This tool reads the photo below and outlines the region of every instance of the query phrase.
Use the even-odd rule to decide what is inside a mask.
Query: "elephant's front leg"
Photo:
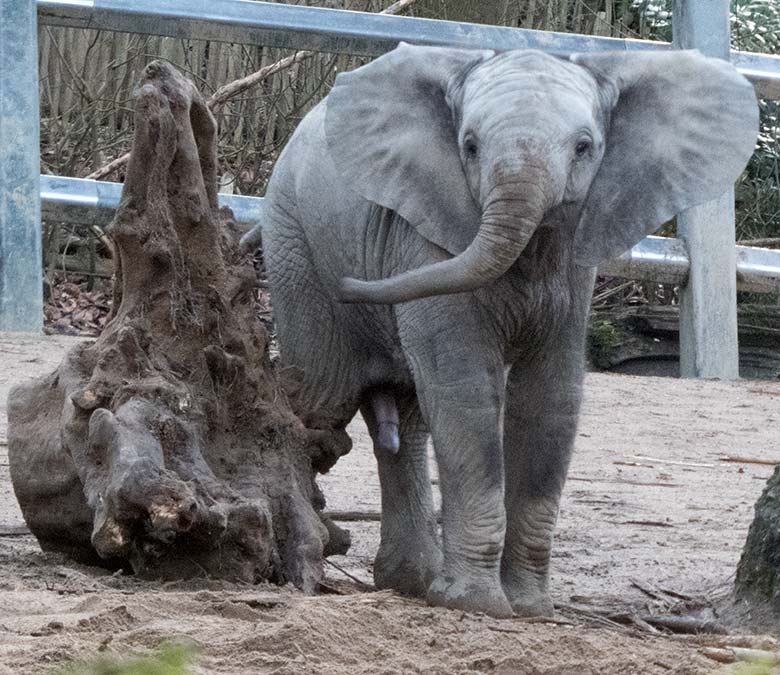
[[[459,378],[448,382],[426,383],[424,395],[431,425],[439,470],[442,503],[443,570],[430,587],[427,597],[428,603],[471,611],[480,611],[498,617],[511,616],[512,611],[501,585],[500,567],[506,524],[503,491],[502,441],[500,435],[500,419],[502,402],[503,374],[500,364],[497,368],[483,367],[480,373],[467,366],[468,373],[458,373]]]
[[[583,371],[583,355],[582,336],[576,335],[549,341],[548,348],[527,363],[515,364],[508,375],[504,428],[507,528],[502,564],[502,583],[515,613],[521,616],[552,616],[553,605],[548,589],[550,556],[560,497],[568,468],[579,412]]]
[[[506,522],[503,494],[503,455],[500,429],[504,392],[504,371],[499,354],[485,343],[478,319],[471,320],[463,311],[455,313],[459,320],[457,324],[436,326],[435,318],[440,312],[426,312],[425,321],[414,323],[429,330],[427,337],[417,341],[408,340],[404,347],[413,369],[419,400],[432,435],[439,470],[442,499],[442,536],[443,568],[428,590],[427,601],[433,605],[484,613],[498,617],[511,617],[512,611],[501,585],[500,566]]]

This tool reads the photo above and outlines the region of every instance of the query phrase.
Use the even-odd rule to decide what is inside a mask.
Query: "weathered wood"
[[[705,656],[720,663],[731,664],[739,661],[748,662],[755,666],[755,671],[743,671],[757,673],[769,671],[759,669],[764,666],[767,668],[780,664],[780,653],[764,650],[730,646],[728,647],[702,647],[699,651]]]
[[[663,615],[641,614],[637,618],[653,627],[667,630],[674,633],[687,634],[727,634],[727,630],[723,625],[716,621],[691,616],[670,614]],[[615,618],[613,615],[609,618]]]
[[[593,369],[636,374],[678,376],[680,371],[679,322],[679,308],[669,305],[643,305],[596,312],[590,318],[588,345],[589,358]],[[740,373],[743,377],[773,379],[780,377],[780,309],[772,305],[742,305],[738,313]]]
[[[780,459],[776,460],[770,460],[758,458],[734,457],[728,456],[730,457],[723,457],[719,458],[719,461],[723,462],[755,464],[775,466],[780,464]]]
[[[268,353],[269,337],[255,313],[253,264],[237,251],[239,232],[231,212],[217,205],[216,122],[195,86],[162,61],[148,65],[135,97],[135,137],[120,206],[107,232],[116,249],[113,317],[97,341],[74,346],[54,373],[14,388],[8,399],[10,473],[25,520],[44,550],[63,551],[77,559],[132,567],[139,576],[177,578],[203,574],[251,582],[261,579],[292,582],[309,592],[318,589],[326,546],[343,553],[350,543],[347,535],[320,516],[325,501],[314,480],[318,470],[327,470],[350,446],[344,431],[307,430],[294,415]]]
[[[325,518],[335,522],[381,522],[381,512],[377,511],[326,511],[321,514]],[[434,516],[437,522],[441,522],[441,515],[438,511]]]
[[[632,455],[631,457],[635,459],[664,464],[687,467],[706,468],[714,468],[715,465],[706,463],[680,461],[664,459],[641,455]]]
[[[0,524],[0,537],[13,537],[30,536],[32,533],[29,528],[22,526],[16,526],[4,525]]]
[[[748,532],[747,539],[737,569],[735,581],[735,593],[737,598],[759,609],[761,614],[774,617],[776,622],[780,622],[780,467],[776,467],[765,488],[755,505],[755,516]]]

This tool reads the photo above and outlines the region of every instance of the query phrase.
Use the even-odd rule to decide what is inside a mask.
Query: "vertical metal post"
[[[0,0],[0,331],[41,332],[43,323],[40,200],[38,70],[36,0]]]
[[[734,379],[738,378],[738,346],[736,300],[736,271],[734,193],[732,188],[720,198],[680,214],[677,219],[678,236],[685,242],[690,258],[689,283],[681,290],[680,309],[680,369],[682,377]],[[673,0],[673,39],[675,47],[686,49],[695,48],[707,56],[729,59],[729,0]]]

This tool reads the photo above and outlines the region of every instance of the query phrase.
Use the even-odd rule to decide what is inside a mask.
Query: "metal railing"
[[[104,226],[111,220],[121,198],[122,184],[86,179],[45,175],[41,177],[41,193],[42,217],[62,222]],[[690,260],[682,240],[667,237],[649,236],[625,254],[601,266],[599,270],[601,274],[680,285],[684,285],[688,280]],[[780,251],[742,246],[736,246],[738,290],[758,293],[780,291]],[[229,206],[237,222],[249,226],[261,221],[264,198],[225,194],[219,194],[219,206]]]
[[[560,55],[603,50],[661,50],[692,46],[709,55],[728,58],[754,85],[759,96],[780,99],[780,57],[728,50],[728,0],[674,0],[675,45],[659,42],[578,35],[239,0],[0,0],[0,240],[0,330],[40,330],[42,322],[40,232],[40,211],[50,219],[105,224],[110,218],[121,194],[120,184],[38,175],[37,23],[54,25],[375,56],[392,49],[400,41],[467,48],[522,49],[533,48]],[[736,287],[756,292],[780,292],[780,252],[734,246],[733,196],[723,198],[683,215],[685,240],[648,237],[626,254],[602,267],[602,273],[682,284],[683,296],[681,335],[684,374],[709,377],[736,377]],[[222,202],[232,207],[239,221],[254,222],[260,217],[263,202],[260,198],[220,195]],[[700,236],[710,220],[716,222],[715,236]]]

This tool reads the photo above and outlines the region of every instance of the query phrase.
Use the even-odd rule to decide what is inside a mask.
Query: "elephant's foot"
[[[510,618],[514,613],[500,584],[486,579],[470,579],[439,576],[434,580],[427,593],[426,600],[429,605],[446,607],[450,609],[457,609],[469,612],[482,613],[498,618]]]
[[[437,544],[429,535],[416,536],[392,546],[381,544],[374,563],[374,576],[375,586],[379,589],[391,589],[405,595],[424,598],[433,580],[441,571],[441,553]]]
[[[542,617],[553,618],[554,614],[554,606],[550,595],[546,592],[520,592],[516,594],[507,591],[507,596],[513,611],[519,617]]]
[[[524,570],[522,573],[504,574],[502,581],[505,593],[516,615],[520,617],[554,617],[554,611],[553,603],[549,593],[546,573],[535,573]]]

